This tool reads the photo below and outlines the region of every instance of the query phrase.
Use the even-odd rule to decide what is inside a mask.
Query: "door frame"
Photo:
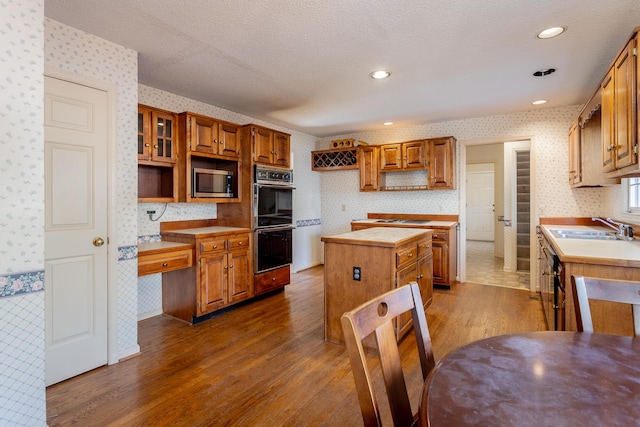
[[[535,230],[535,225],[537,222],[537,215],[533,214],[537,212],[536,191],[536,181],[535,146],[533,143],[533,136],[529,135],[525,136],[519,136],[478,140],[459,140],[459,164],[457,169],[459,172],[459,219],[460,227],[458,236],[459,240],[458,245],[458,280],[462,283],[466,282],[466,241],[467,237],[466,228],[466,217],[467,213],[466,204],[466,193],[467,189],[466,182],[467,177],[466,170],[466,148],[469,146],[525,141],[529,141],[530,159],[531,193],[530,214],[532,230]],[[531,271],[535,272],[537,268],[537,262],[536,251],[532,249],[530,257],[531,262],[530,267]],[[530,289],[535,290],[535,280],[530,280]],[[531,245],[535,242],[535,234],[532,234]],[[505,170],[505,179],[508,173]]]
[[[80,75],[61,69],[45,66],[44,75],[50,77],[93,88],[105,92],[107,96],[107,222],[107,290],[108,294],[107,307],[107,364],[119,363],[118,342],[118,301],[117,288],[118,266],[118,253],[117,217],[116,213],[117,199],[117,104],[118,86],[114,83],[100,80],[90,77]]]

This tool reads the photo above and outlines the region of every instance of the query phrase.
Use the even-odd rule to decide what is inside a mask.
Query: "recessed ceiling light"
[[[388,126],[394,125],[393,124],[393,122],[384,122],[383,125]]]
[[[555,37],[563,33],[567,29],[564,27],[552,27],[544,30],[537,34],[538,39],[546,39],[550,38]]]
[[[546,76],[555,72],[557,70],[554,68],[550,68],[545,70],[540,70],[533,73],[533,75],[537,77]]]
[[[369,76],[374,79],[384,79],[390,76],[391,73],[387,71],[383,70],[378,70],[378,71],[371,72]]]
[[[547,103],[547,100],[538,100],[531,103],[534,105],[541,105]]]

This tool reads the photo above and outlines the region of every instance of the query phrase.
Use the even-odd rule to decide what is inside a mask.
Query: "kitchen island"
[[[373,227],[395,227],[429,229],[433,230],[432,241],[433,263],[433,283],[435,287],[450,289],[457,278],[457,262],[458,256],[457,252],[458,228],[458,215],[430,214],[371,213],[367,213],[367,219],[355,220],[351,222],[351,231]]]
[[[375,227],[321,238],[324,243],[325,263],[325,341],[342,344],[344,340],[340,320],[342,314],[385,292],[413,281],[418,282],[425,309],[431,303],[433,292],[432,266],[433,260],[431,239],[433,231],[424,229],[397,228],[389,227]],[[412,324],[410,314],[394,319],[398,341],[410,330]],[[373,346],[372,342],[364,342],[368,346]]]

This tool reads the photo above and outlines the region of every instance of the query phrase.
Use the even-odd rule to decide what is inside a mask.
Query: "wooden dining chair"
[[[373,386],[372,375],[367,363],[363,340],[374,333],[387,396],[395,426],[409,426],[417,424],[417,414],[413,414],[411,408],[401,363],[396,336],[392,320],[402,313],[411,312],[421,366],[423,382],[435,364],[426,318],[418,285],[415,281],[381,295],[344,314],[341,318],[345,341],[351,364],[364,423],[366,427],[381,426],[381,418]]]
[[[640,282],[600,279],[581,276],[571,276],[572,281],[575,311],[577,324],[577,328],[579,332],[594,332],[593,325],[589,303],[589,299],[609,301],[613,302],[631,304],[633,317],[635,336],[640,336]]]

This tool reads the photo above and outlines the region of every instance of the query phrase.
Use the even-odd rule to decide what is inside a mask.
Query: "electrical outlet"
[[[343,212],[346,211],[346,204],[342,204],[341,208]]]
[[[354,266],[353,269],[353,280],[357,281],[361,281],[361,267]]]
[[[154,210],[148,210],[147,209],[146,214],[151,215],[157,214],[156,213],[156,211]]]

